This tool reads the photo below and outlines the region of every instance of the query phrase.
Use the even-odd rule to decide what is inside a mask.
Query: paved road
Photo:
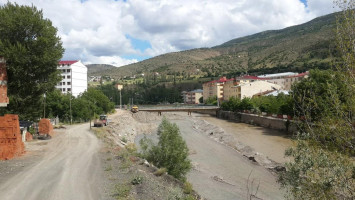
[[[101,199],[100,193],[101,173],[101,167],[98,155],[100,145],[96,136],[89,132],[89,124],[79,125],[71,126],[65,133],[59,134],[48,142],[45,148],[45,153],[42,159],[37,163],[25,169],[5,182],[0,184],[0,199],[5,200],[92,200]]]
[[[252,163],[236,151],[231,148],[217,142],[205,135],[197,132],[192,128],[193,124],[192,120],[172,120],[179,126],[181,133],[187,144],[191,153],[190,158],[194,164],[196,169],[189,172],[188,176],[188,180],[192,183],[194,188],[199,194],[208,199],[219,200],[249,199],[248,196],[248,189],[249,187],[249,193],[255,194],[256,190],[259,198],[266,200],[271,200],[284,199],[283,194],[276,181],[276,177],[269,172],[265,168]],[[247,188],[248,182],[248,177],[250,173],[249,186]],[[260,187],[258,187],[260,181]]]

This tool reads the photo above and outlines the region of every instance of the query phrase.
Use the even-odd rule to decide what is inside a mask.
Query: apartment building
[[[258,80],[256,81],[251,82],[247,83],[243,83],[238,85],[233,86],[229,93],[228,92],[228,96],[232,97],[233,96],[240,99],[247,98],[251,98],[255,95],[264,93],[269,92],[276,91],[281,89],[281,86],[276,84],[270,83],[264,80]]]
[[[228,79],[224,84],[224,94],[223,99],[224,101],[228,101],[231,97],[236,97],[240,98],[242,97],[238,97],[236,86],[242,85],[250,83],[257,81],[264,81],[269,79],[264,78],[260,78],[255,76],[245,75],[246,76],[235,77],[237,78]]]
[[[220,100],[223,100],[223,86],[228,79],[226,77],[222,77],[218,80],[216,80],[204,83],[203,86],[203,97],[204,103],[209,97],[218,96],[216,97]]]
[[[60,61],[58,64],[57,69],[61,71],[62,80],[57,84],[56,88],[60,90],[63,94],[71,93],[72,95],[76,97],[87,90],[87,67],[79,61]]]
[[[196,90],[195,90],[187,92],[186,91],[182,92],[184,103],[189,104],[198,104],[200,103],[199,100],[203,95],[203,91],[202,89],[198,89]]]
[[[280,87],[281,85],[283,90],[291,90],[291,88],[292,84],[301,80],[308,77],[309,76],[309,72],[308,71],[303,73],[298,74],[298,73],[289,72],[273,74],[268,74],[259,76],[257,77],[267,79],[268,82],[280,85]]]

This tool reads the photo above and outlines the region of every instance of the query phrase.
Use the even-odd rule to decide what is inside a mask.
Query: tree
[[[349,0],[335,0],[336,3],[343,11],[337,15],[337,27],[336,31],[337,47],[342,57],[340,61],[336,64],[334,70],[322,71],[312,71],[308,80],[304,80],[294,86],[293,91],[296,115],[301,121],[297,138],[297,146],[286,151],[286,155],[294,158],[293,162],[286,163],[286,171],[280,175],[280,182],[287,190],[292,199],[354,199],[355,193],[355,166],[352,158],[355,154],[355,130],[354,128],[355,120],[353,115],[355,111],[355,80],[354,76],[355,64],[355,1]]]
[[[147,140],[146,138],[140,141],[141,146],[143,151],[143,155],[148,161],[152,162],[157,166],[166,168],[169,174],[180,180],[184,180],[186,174],[191,168],[191,163],[188,158],[188,154],[189,150],[185,142],[180,134],[180,131],[177,125],[171,123],[164,117],[158,129],[159,143],[155,146],[151,145],[151,141]]]
[[[56,68],[59,60],[62,56],[64,52],[60,39],[57,35],[57,30],[48,19],[44,19],[42,11],[33,6],[22,6],[8,2],[5,6],[0,6],[0,55],[5,57],[7,61],[8,87],[8,94],[10,102],[7,108],[0,109],[1,113],[18,113],[21,119],[35,119],[39,117],[42,112],[40,108],[44,93],[52,91],[57,83],[60,79],[59,74]]]

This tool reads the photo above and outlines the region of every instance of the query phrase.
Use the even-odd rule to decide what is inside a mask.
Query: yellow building
[[[228,79],[226,77],[222,77],[218,80],[216,80],[204,83],[203,86],[203,99],[205,103],[207,99],[216,95],[219,100],[223,100],[224,92],[224,88],[223,87],[225,83]]]
[[[252,98],[254,95],[266,92],[270,92],[275,91],[281,89],[281,86],[276,84],[270,83],[266,81],[262,80],[258,80],[252,82],[240,84],[233,87],[230,94],[227,95],[232,96],[233,96],[240,99],[247,98]]]

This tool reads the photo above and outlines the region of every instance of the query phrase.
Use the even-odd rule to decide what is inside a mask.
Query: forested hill
[[[290,71],[300,71],[315,67],[325,68],[329,67],[332,60],[336,53],[334,45],[335,27],[335,18],[336,14],[332,14],[320,17],[309,22],[299,25],[290,27],[280,30],[267,31],[248,36],[235,39],[215,47],[197,49],[165,54],[133,64],[117,68],[112,68],[108,70],[95,72],[98,75],[109,75],[117,78],[125,76],[131,76],[137,74],[153,72],[158,72],[162,74],[173,74],[177,72],[181,74],[194,74],[214,76],[219,76],[223,74],[248,71],[251,72],[256,70],[265,71],[270,68],[283,69]]]
[[[86,65],[86,66],[88,70],[88,74],[89,76],[94,73],[110,69],[114,68],[114,66],[105,64],[90,64]]]

